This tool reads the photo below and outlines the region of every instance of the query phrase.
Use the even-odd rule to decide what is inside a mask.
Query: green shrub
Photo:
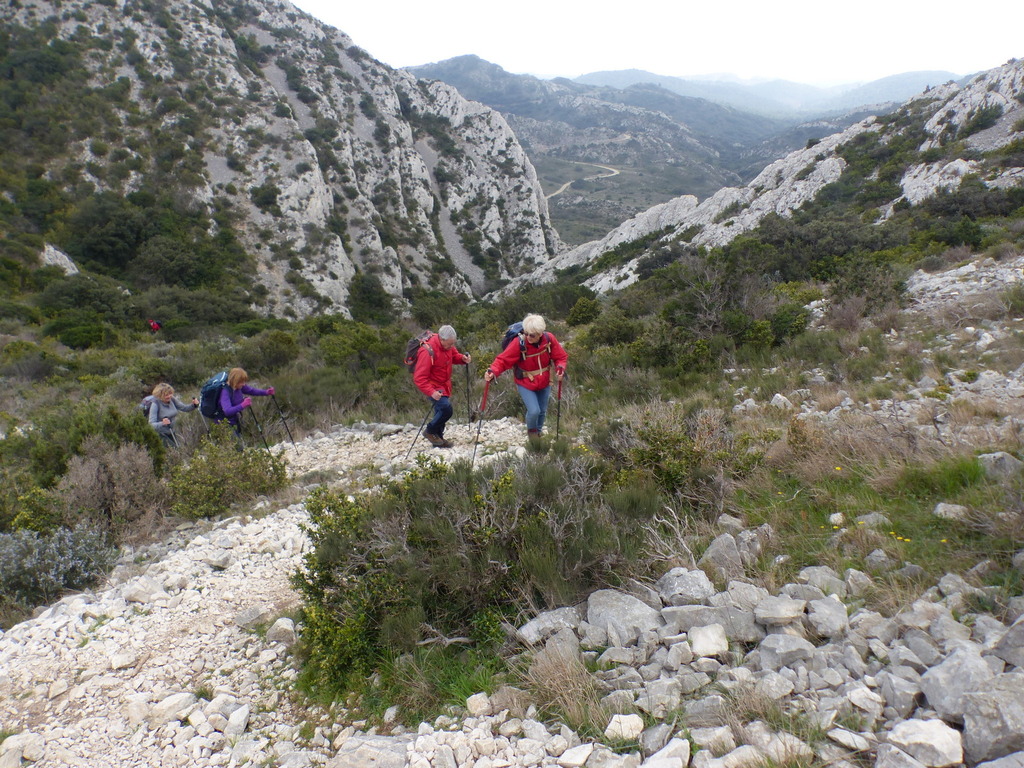
[[[311,679],[330,689],[342,690],[357,676],[373,669],[379,660],[409,651],[424,639],[464,637],[486,640],[497,617],[514,617],[529,607],[566,605],[628,571],[641,546],[642,528],[636,520],[662,507],[645,496],[621,493],[609,504],[602,499],[602,469],[591,455],[577,452],[543,461],[516,462],[474,473],[464,464],[452,468],[427,462],[378,494],[353,498],[321,488],[307,497],[312,547],[294,581],[306,600],[306,643],[310,655],[306,671]]]
[[[993,104],[972,110],[969,118],[960,129],[957,135],[960,139],[995,125],[1003,114],[1004,110],[1003,106],[999,104]]]
[[[642,325],[635,320],[628,318],[619,307],[612,306],[601,313],[601,322],[593,324],[586,332],[583,343],[591,349],[601,346],[608,346],[632,342],[642,330]]]
[[[86,588],[93,585],[106,574],[116,560],[116,549],[109,546],[103,534],[86,526],[80,526],[73,529],[61,528],[48,535],[26,530],[0,535],[0,595],[28,607],[45,604],[59,597],[65,590]]]
[[[777,343],[781,343],[785,339],[797,336],[806,329],[810,318],[810,311],[804,305],[793,303],[787,303],[778,308],[770,320],[772,333]]]
[[[595,299],[581,296],[572,307],[567,318],[567,323],[571,326],[583,325],[591,322],[597,319],[601,313],[601,304]]]
[[[365,323],[380,325],[384,325],[394,320],[394,310],[391,297],[385,290],[380,280],[375,274],[357,273],[353,278],[349,287],[348,307],[354,320]]]
[[[282,459],[261,448],[240,449],[229,425],[223,423],[214,427],[209,435],[202,440],[199,447],[188,463],[179,464],[172,472],[169,486],[172,498],[172,512],[182,517],[193,519],[218,516],[229,512],[232,505],[253,500],[259,495],[271,493],[284,487],[287,482],[286,465]]]
[[[239,365],[250,372],[278,370],[296,359],[300,352],[295,336],[285,330],[268,330],[240,344],[237,353]]]
[[[51,489],[31,488],[23,494],[17,497],[17,511],[11,523],[12,529],[32,531],[38,533],[47,533],[57,529],[60,525],[61,515],[56,495]]]

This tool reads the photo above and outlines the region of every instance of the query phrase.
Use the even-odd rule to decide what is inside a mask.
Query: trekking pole
[[[258,432],[264,445],[266,450],[270,452],[269,446],[264,435],[260,422],[256,416],[254,408],[250,407],[249,409],[254,423],[255,423]]]
[[[413,442],[410,446],[404,459],[407,460],[411,452],[417,441],[420,434],[424,428],[427,421],[429,417],[433,411],[433,405],[432,403],[426,414],[420,427],[417,432]]]
[[[472,423],[471,405],[470,402],[470,372],[468,363],[465,367],[466,377],[466,387],[467,393],[466,397],[467,407],[467,425]]]
[[[280,418],[284,426],[290,440],[293,446],[296,444],[291,433],[284,415],[283,411],[277,401],[275,395],[270,395],[271,399],[274,403],[277,408]]]
[[[557,394],[556,423],[556,440],[559,436],[560,424],[560,410],[562,395],[562,379],[559,379],[558,383]]]
[[[471,461],[471,470],[475,463],[475,456],[480,439],[480,435],[483,421],[483,417],[486,407],[490,381],[485,381],[485,382],[481,405],[478,414],[478,428]]]

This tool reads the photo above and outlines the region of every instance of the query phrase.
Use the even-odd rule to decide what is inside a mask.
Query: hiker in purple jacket
[[[252,404],[251,396],[271,396],[275,394],[274,386],[263,389],[256,388],[248,385],[249,377],[244,369],[235,367],[228,372],[227,386],[222,387],[219,396],[219,403],[226,419],[234,428],[236,433],[240,432],[240,413]]]

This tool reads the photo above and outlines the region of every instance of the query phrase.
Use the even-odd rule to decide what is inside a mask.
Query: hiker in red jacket
[[[447,448],[452,446],[452,442],[444,438],[443,434],[446,423],[454,413],[450,400],[452,388],[451,381],[453,364],[468,365],[471,361],[471,355],[460,353],[455,346],[457,335],[452,325],[442,325],[438,331],[421,344],[417,353],[413,382],[424,395],[433,401],[433,417],[425,429],[424,433],[428,441],[436,447]]]
[[[529,437],[539,437],[543,428],[550,391],[550,368],[554,367],[557,380],[562,381],[567,361],[567,354],[554,335],[547,331],[543,316],[532,314],[523,319],[523,332],[512,339],[503,351],[499,353],[483,376],[488,383],[506,370],[513,369],[516,385],[527,411],[526,420]]]

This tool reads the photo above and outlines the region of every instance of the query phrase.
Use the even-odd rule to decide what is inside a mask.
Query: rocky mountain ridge
[[[389,712],[380,726],[347,721],[345,709],[303,708],[287,694],[296,676],[293,647],[302,630],[290,616],[297,600],[287,581],[306,547],[301,503],[274,511],[263,502],[247,516],[183,526],[172,540],[129,554],[104,588],[71,596],[0,636],[0,710],[10,735],[0,743],[0,766],[184,765],[483,768],[554,766],[572,768],[742,768],[814,760],[846,768],[868,764],[881,768],[1020,768],[1024,754],[1024,597],[1009,599],[976,581],[989,566],[984,559],[964,575],[948,574],[888,617],[864,607],[863,598],[879,581],[917,578],[917,568],[877,550],[868,559],[872,572],[805,567],[794,581],[771,591],[749,581],[747,569],[772,542],[772,530],[725,515],[716,522],[716,537],[703,553],[679,549],[657,583],[595,592],[584,603],[540,614],[514,631],[539,679],[567,669],[591,670],[609,714],[603,740],[584,739],[567,726],[543,721],[525,691],[509,688],[468,698],[465,710],[406,731]],[[905,412],[877,403],[822,396],[837,385],[822,371],[815,392],[780,393],[770,402],[752,402],[742,390],[735,393],[736,409],[792,409],[805,419],[896,418],[924,439],[963,440],[978,444],[976,427],[952,417],[959,404],[998,402],[998,408],[959,408],[961,414],[1007,413],[989,429],[1018,430],[1024,416],[1024,370],[989,370],[982,354],[994,341],[1019,331],[1016,320],[983,328],[955,327],[920,354],[937,354],[947,345],[977,352],[978,376],[948,375],[946,398],[935,393],[937,382],[921,380],[904,398]],[[399,475],[413,463],[407,456],[416,425],[343,426],[280,447],[298,483],[311,471],[371,486],[375,477]],[[911,314],[953,312],[1024,278],[1024,258],[1000,263],[985,259],[937,274],[917,273],[910,282]],[[514,461],[524,456],[522,427],[513,419],[481,423],[479,461]],[[834,514],[832,536],[840,540],[865,527],[884,533],[891,523],[867,511],[861,516]],[[473,446],[473,424],[454,424],[455,449],[447,452],[420,445],[432,458],[468,458]],[[1007,453],[980,457],[988,473],[1020,473],[1022,464]],[[775,707],[808,722],[804,737],[769,722]],[[732,715],[739,703],[763,708],[764,717],[741,723]],[[935,516],[968,515],[966,509],[939,503]],[[977,609],[992,602],[1003,619]],[[680,731],[674,714],[685,713],[686,731]],[[1024,571],[1024,552],[1018,552],[1013,565]],[[932,412],[927,421],[915,417],[914,408]]]
[[[17,157],[5,150],[12,169],[24,163],[42,164],[45,178],[63,183],[70,194],[110,191],[123,196],[153,184],[176,193],[183,207],[209,216],[211,231],[229,224],[257,265],[257,281],[265,288],[264,312],[302,316],[323,307],[346,314],[349,286],[357,272],[374,276],[392,298],[419,286],[470,295],[546,260],[561,248],[537,176],[511,129],[496,111],[466,100],[444,83],[425,83],[373,60],[346,35],[319,22],[286,2],[223,3],[211,6],[172,0],[159,6],[144,2],[108,3],[29,1],[6,6],[0,16],[18,40],[39,34],[50,41],[39,56],[58,49],[82,58],[87,70],[84,94],[117,91],[101,121],[75,113],[76,103],[67,104],[69,126],[83,125],[58,154]],[[11,76],[33,77],[31,52],[14,65]]]
[[[560,271],[584,269],[615,247],[651,237],[653,245],[626,263],[589,275],[584,283],[600,293],[624,287],[638,280],[638,266],[644,257],[661,244],[678,242],[711,248],[726,244],[757,226],[770,212],[786,218],[818,195],[826,186],[838,181],[847,165],[839,150],[862,135],[873,132],[886,142],[893,128],[891,122],[869,117],[837,134],[827,136],[768,165],[756,178],[743,187],[724,188],[704,201],[685,195],[650,209],[619,226],[602,239],[571,248],[532,273],[513,281],[502,289],[503,296],[523,285],[553,281]],[[907,169],[899,183],[900,195],[877,207],[880,222],[900,203],[915,205],[942,190],[956,190],[968,174],[978,175],[987,188],[1019,186],[1024,182],[1024,169],[1014,162],[1008,167],[1002,162],[984,160],[984,155],[1019,140],[1024,130],[1024,105],[1019,97],[1024,90],[1024,61],[1012,60],[1002,67],[977,76],[963,87],[951,83],[923,93],[900,108],[909,116],[913,111],[924,115],[906,123],[921,122],[924,138],[919,148],[921,152],[941,147],[982,115],[990,115],[990,122],[963,138],[965,149],[974,159],[957,158],[916,164]]]
[[[843,112],[869,105],[899,104],[924,89],[967,79],[947,71],[923,71],[894,74],[871,82],[841,86],[821,87],[781,80],[738,82],[713,77],[678,77],[659,75],[641,70],[621,70],[588,73],[575,78],[575,82],[596,85],[611,85],[622,89],[638,83],[654,83],[681,95],[702,98],[749,111],[771,115],[806,116],[831,112]]]

